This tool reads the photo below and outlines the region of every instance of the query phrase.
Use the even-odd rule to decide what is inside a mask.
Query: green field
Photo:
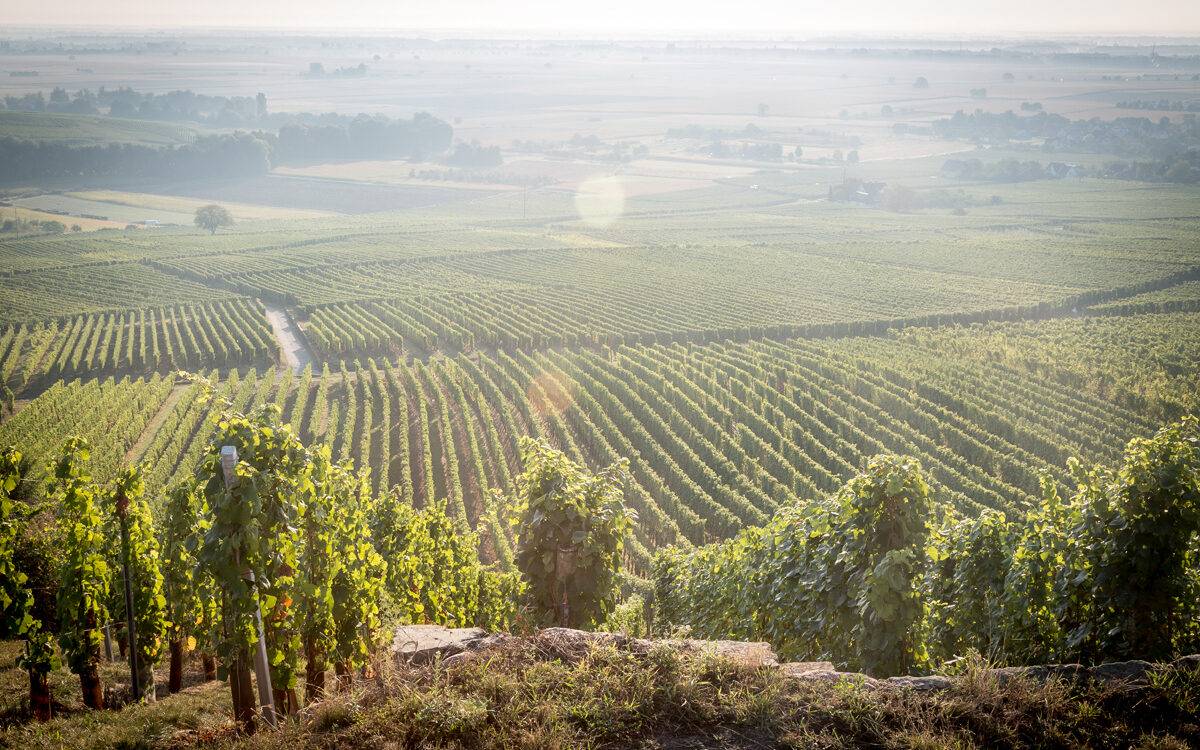
[[[183,124],[163,123],[86,115],[34,113],[0,110],[0,138],[7,137],[30,140],[66,143],[72,145],[100,145],[110,143],[123,143],[156,146],[184,144],[193,140],[199,131],[197,127]]]

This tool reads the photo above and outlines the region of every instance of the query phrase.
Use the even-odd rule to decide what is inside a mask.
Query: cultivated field
[[[119,525],[131,549],[140,684],[175,691],[192,647],[249,686],[247,645],[261,628],[284,729],[246,740],[259,748],[299,744],[553,746],[741,747],[792,744],[946,747],[1114,744],[1169,748],[1194,739],[1195,673],[1166,663],[1197,648],[1196,424],[1200,398],[1200,49],[1186,40],[907,42],[899,40],[529,40],[23,30],[0,39],[0,608],[0,638],[25,637],[24,648],[0,641],[0,746],[233,746],[245,738],[228,719],[228,690],[188,662],[185,692],[116,714],[83,709],[126,701],[125,673],[101,656],[100,621],[120,644]],[[769,640],[792,665],[770,672],[622,640],[557,654],[553,643],[515,639],[491,655],[396,672],[386,650],[396,626],[427,622],[516,632],[548,624],[661,636]],[[1043,685],[984,665],[1119,661],[1148,659],[1135,692],[1065,679],[1097,672],[1068,667]],[[878,677],[920,673],[915,683],[833,675],[834,685],[801,682],[819,659]],[[236,442],[241,462],[228,474],[215,451]],[[213,202],[229,212],[201,230],[199,209]],[[79,681],[54,664],[53,634]],[[247,722],[247,690],[237,689],[235,721]]]

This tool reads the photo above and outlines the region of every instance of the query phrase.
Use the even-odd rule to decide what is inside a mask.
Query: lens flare
[[[588,179],[579,184],[576,190],[575,203],[577,211],[581,219],[590,226],[601,227],[608,226],[621,217],[625,209],[626,192],[618,176],[607,176]]]
[[[569,386],[561,382],[549,373],[543,372],[537,375],[527,389],[527,397],[534,411],[544,418],[563,413],[574,404],[575,400]]]

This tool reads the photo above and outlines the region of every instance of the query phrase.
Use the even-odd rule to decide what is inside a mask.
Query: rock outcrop
[[[780,663],[773,647],[764,642],[682,640],[652,640],[632,638],[619,634],[584,631],[557,627],[542,630],[525,640],[548,658],[579,660],[596,647],[609,647],[645,654],[655,648],[668,647],[687,653],[710,654],[748,666],[778,669],[781,674],[796,681],[849,682],[871,689],[907,690],[926,693],[942,691],[952,688],[956,678],[941,675],[903,676],[880,679],[860,673],[838,671],[830,661]],[[427,625],[398,627],[393,639],[392,652],[397,660],[413,664],[426,664],[441,658],[446,665],[462,663],[519,638],[505,634],[489,634],[478,628],[449,628]],[[1060,664],[998,668],[987,671],[1000,682],[1022,678],[1042,683],[1052,679],[1069,681],[1118,682],[1133,685],[1145,685],[1154,671],[1165,668],[1200,670],[1200,654],[1180,658],[1168,666],[1138,660],[1107,663],[1089,667],[1078,664]]]

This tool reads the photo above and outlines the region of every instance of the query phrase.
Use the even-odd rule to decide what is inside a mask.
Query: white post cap
[[[220,455],[220,459],[224,477],[224,481],[227,488],[237,484],[236,468],[238,461],[238,456],[236,447],[232,445],[226,445],[221,448]]]

